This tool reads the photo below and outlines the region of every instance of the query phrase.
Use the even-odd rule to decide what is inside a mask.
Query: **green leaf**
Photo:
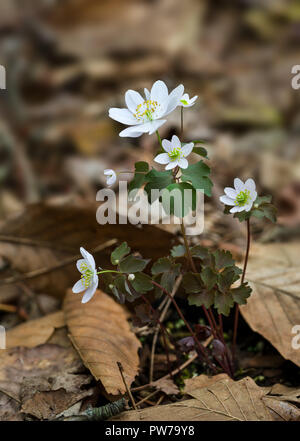
[[[255,201],[254,204],[256,206],[258,206],[264,203],[271,203],[272,197],[271,195],[268,195],[264,196],[258,196]]]
[[[184,288],[186,293],[188,294],[193,293],[198,293],[203,290],[204,286],[201,278],[199,274],[197,273],[196,273],[189,272],[184,274],[182,282]]]
[[[171,248],[171,253],[172,257],[176,258],[179,257],[183,257],[185,254],[186,250],[184,246],[182,245],[175,245],[177,246],[173,246],[172,250]]]
[[[129,274],[130,273],[134,273],[138,272],[143,271],[146,266],[150,260],[151,259],[142,259],[138,257],[131,255],[129,255],[121,261],[119,266],[121,272]]]
[[[205,148],[201,147],[194,147],[192,151],[192,152],[197,154],[203,157],[207,158],[207,150]]]
[[[139,272],[135,274],[135,278],[132,282],[131,280],[131,284],[136,291],[142,293],[144,293],[152,290],[154,287],[149,276],[143,273]]]
[[[171,270],[172,268],[173,263],[171,259],[167,257],[162,257],[164,258],[159,258],[153,265],[151,269],[152,274],[155,275]]]
[[[215,296],[215,292],[213,291],[214,290],[210,291],[205,290],[200,293],[196,294],[189,294],[188,299],[189,305],[202,306],[203,304],[206,308],[210,308],[214,303]]]
[[[158,171],[154,169],[152,169],[145,177],[147,183],[144,189],[148,196],[149,203],[153,203],[156,199],[156,197],[151,198],[151,190],[161,190],[165,188],[173,182],[173,178],[172,171]]]
[[[169,185],[163,190],[162,197],[162,204],[164,209],[167,214],[173,214],[180,218],[184,217],[191,211],[196,209],[196,192],[192,185],[185,182],[179,183],[173,183]],[[188,192],[185,191],[188,190]]]
[[[111,254],[111,262],[113,265],[117,265],[123,257],[130,253],[131,250],[127,243],[128,242],[124,242],[114,250]]]
[[[119,302],[123,304],[128,294],[127,294],[125,286],[125,276],[121,275],[118,275],[114,280],[114,287],[113,285],[112,291],[115,296]]]
[[[231,289],[231,293],[234,301],[240,305],[245,304],[247,303],[246,299],[249,297],[252,291],[251,287],[246,283],[243,283],[242,285],[236,288]]]
[[[192,256],[198,258],[202,260],[206,259],[209,257],[209,253],[208,249],[200,245],[197,245],[191,248],[191,252]]]
[[[191,182],[192,186],[196,189],[202,190],[207,196],[211,196],[211,189],[213,185],[211,181],[208,177],[210,173],[210,168],[202,161],[200,161],[195,164],[190,164],[187,168],[182,170],[181,180],[185,182]]]
[[[239,279],[239,276],[234,269],[234,267],[227,267],[229,268],[225,268],[222,272],[218,274],[218,278],[217,283],[219,290],[223,293],[227,293],[231,286],[235,281]],[[236,267],[236,268],[240,269],[237,267]]]
[[[277,211],[276,207],[272,204],[268,203],[263,203],[257,209],[255,208],[252,213],[255,217],[261,218],[265,217],[271,221],[271,222],[275,223],[277,219]]]
[[[158,283],[168,291],[171,292],[173,288],[176,279],[180,273],[181,263],[175,263],[167,257],[158,259],[152,267],[151,271],[154,276],[161,275],[160,279]],[[157,291],[160,292],[161,290]]]
[[[215,267],[218,271],[226,267],[232,266],[235,263],[230,252],[229,251],[221,250],[216,250],[216,251],[212,253],[214,257],[215,263]]]
[[[202,269],[201,274],[201,278],[207,290],[211,290],[216,283],[217,281],[217,275],[210,267],[206,267]]]
[[[215,298],[214,305],[217,310],[219,314],[224,314],[222,315],[228,316],[230,312],[230,310],[233,306],[234,305],[234,301],[231,293],[224,294],[219,292],[215,292]]]
[[[135,173],[133,178],[131,182],[129,183],[128,190],[130,192],[133,190],[137,190],[142,187],[142,186],[146,181],[146,174],[149,170],[149,166],[147,162],[141,161],[135,163]]]

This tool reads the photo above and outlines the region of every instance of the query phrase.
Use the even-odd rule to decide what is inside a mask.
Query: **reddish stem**
[[[250,236],[251,238],[250,231],[250,221],[251,220],[247,219],[247,240],[246,253],[244,263],[243,271],[241,279],[241,286],[244,282],[245,276],[248,262],[250,246]],[[236,347],[237,333],[239,314],[239,307],[238,303],[236,303],[235,312],[234,324],[233,343],[232,351],[234,361],[236,358]]]

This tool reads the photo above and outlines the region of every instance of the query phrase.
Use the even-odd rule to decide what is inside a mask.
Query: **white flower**
[[[153,134],[158,128],[166,122],[166,119],[161,119],[170,113],[179,105],[184,89],[183,85],[180,85],[169,94],[167,86],[164,82],[159,80],[154,83],[150,92],[146,89],[144,89],[145,95],[145,99],[137,92],[132,90],[128,90],[125,95],[125,101],[128,108],[113,108],[109,109],[109,116],[113,119],[117,121],[130,126],[119,133],[119,136],[124,137],[138,137],[145,133]]]
[[[180,105],[183,107],[190,107],[194,105],[196,100],[197,100],[198,96],[194,96],[193,98],[189,98],[189,96],[186,92],[185,94],[183,94],[180,100]]]
[[[249,179],[244,183],[238,178],[234,178],[234,188],[227,187],[224,189],[225,195],[220,197],[220,201],[226,205],[234,206],[230,209],[230,213],[234,213],[244,211],[249,212],[251,209],[253,204],[257,197],[256,187],[255,183],[253,179]]]
[[[97,274],[95,262],[94,257],[87,251],[81,246],[80,251],[84,259],[79,259],[76,264],[77,268],[81,274],[81,279],[76,282],[71,290],[75,293],[77,293],[85,291],[84,295],[82,299],[82,303],[88,302],[93,296],[98,286],[99,279]]]
[[[117,177],[115,171],[111,169],[105,169],[103,174],[107,176],[106,184],[109,186],[113,185],[116,181]]]
[[[188,167],[188,162],[185,158],[192,152],[194,145],[193,143],[189,143],[182,146],[179,138],[174,134],[171,141],[164,139],[162,142],[162,146],[166,153],[162,153],[156,156],[154,159],[157,163],[162,164],[166,164],[165,170],[174,169],[177,166],[184,169]]]

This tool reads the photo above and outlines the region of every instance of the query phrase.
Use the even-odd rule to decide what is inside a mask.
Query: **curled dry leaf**
[[[108,395],[118,395],[126,392],[117,364],[117,361],[121,363],[124,369],[124,374],[126,382],[130,386],[138,372],[139,364],[138,350],[141,345],[139,341],[131,330],[127,320],[127,315],[122,306],[102,291],[97,290],[95,296],[86,304],[81,303],[81,295],[74,295],[70,289],[65,297],[64,308],[65,316],[71,339],[86,366],[97,380],[101,381]]]
[[[42,204],[36,204],[28,207],[25,212],[6,222],[0,229],[1,257],[8,263],[6,271],[1,271],[0,287],[10,288],[19,281],[26,280],[26,284],[33,290],[62,297],[67,289],[74,284],[78,275],[75,263],[79,256],[79,246],[83,246],[89,251],[93,253],[98,265],[106,268],[110,263],[110,254],[115,243],[126,241],[133,250],[139,250],[143,256],[155,259],[167,254],[173,238],[171,234],[149,225],[139,228],[130,224],[124,225],[114,224],[98,225],[96,218],[97,205],[85,208],[73,206],[57,206]]]
[[[62,311],[59,311],[40,318],[23,323],[7,331],[6,336],[6,347],[7,349],[19,346],[31,348],[46,343],[52,335],[55,329],[65,327],[64,315]]]
[[[296,336],[292,332],[293,327],[300,324],[300,307],[299,274],[300,267],[299,260],[300,241],[292,243],[277,243],[265,245],[257,245],[250,254],[250,258],[247,269],[246,278],[251,284],[253,291],[246,305],[241,306],[241,313],[252,329],[257,332],[270,341],[273,346],[280,352],[283,357],[292,361],[298,366],[300,366],[300,350],[292,347],[292,339]]]

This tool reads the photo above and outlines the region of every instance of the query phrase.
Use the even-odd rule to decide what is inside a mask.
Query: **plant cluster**
[[[250,220],[252,216],[276,221],[276,209],[271,203],[271,196],[257,196],[255,181],[250,178],[244,182],[237,177],[234,181],[234,188],[226,187],[220,199],[225,206],[224,213],[231,214],[247,225],[247,244],[243,270],[236,265],[230,252],[219,249],[210,250],[200,245],[190,247],[185,231],[184,218],[190,211],[195,209],[196,193],[200,191],[210,198],[213,184],[210,178],[207,154],[200,141],[183,142],[175,134],[171,140],[161,139],[158,128],[166,122],[164,118],[179,106],[181,111],[181,139],[183,135],[183,110],[195,104],[197,97],[190,98],[184,91],[184,87],[180,85],[169,94],[167,87],[163,81],[156,81],[150,92],[145,88],[145,97],[132,90],[127,91],[125,95],[126,109],[109,109],[109,116],[115,120],[129,126],[121,132],[120,136],[138,137],[145,133],[157,135],[159,150],[153,161],[165,165],[165,170],[158,170],[152,167],[146,162],[137,162],[128,191],[143,189],[147,193],[149,201],[153,203],[152,190],[157,190],[170,192],[175,189],[181,192],[184,201],[184,189],[190,189],[193,195],[190,204],[182,204],[182,209],[176,211],[176,216],[181,217],[181,228],[183,244],[174,246],[170,251],[170,255],[159,259],[149,268],[149,260],[133,252],[125,241],[111,253],[111,262],[113,269],[97,270],[93,256],[81,247],[82,258],[77,263],[77,267],[81,274],[81,279],[72,287],[75,293],[86,291],[81,302],[88,302],[97,290],[99,274],[108,290],[120,303],[136,301],[136,323],[143,324],[151,322],[159,325],[165,342],[168,338],[172,338],[162,323],[150,299],[167,296],[173,304],[188,330],[190,336],[175,343],[179,349],[186,352],[196,350],[203,365],[216,373],[219,367],[233,378],[235,369],[235,349],[237,333],[239,306],[245,304],[251,293],[251,288],[245,279],[250,246]],[[208,324],[191,326],[187,320],[172,293],[175,282],[180,277],[188,305],[196,305],[202,309]],[[223,331],[222,316],[228,316],[233,307],[235,310],[233,340],[230,346],[225,342]],[[107,177],[107,185],[113,185],[119,173],[109,168],[105,173]],[[195,163],[189,164],[187,157],[193,152],[202,157]],[[169,214],[175,213],[175,203],[163,208],[169,209]],[[208,349],[203,343],[209,336],[213,340]]]

